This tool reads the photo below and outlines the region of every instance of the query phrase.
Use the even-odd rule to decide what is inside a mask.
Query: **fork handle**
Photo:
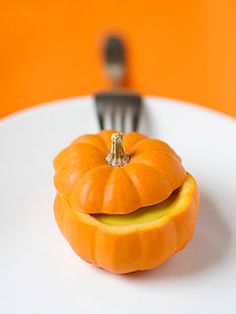
[[[111,82],[112,88],[115,89],[122,87],[123,82],[126,70],[125,63],[125,50],[123,41],[119,37],[115,36],[110,36],[106,38],[104,45],[104,49],[103,54],[104,52],[105,70],[107,75]]]

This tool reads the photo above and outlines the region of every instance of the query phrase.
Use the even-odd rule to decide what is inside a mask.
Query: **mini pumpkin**
[[[182,185],[186,177],[186,173],[177,154],[165,142],[155,139],[151,139],[136,132],[124,134],[123,139],[120,134],[113,131],[103,131],[94,135],[85,135],[80,137],[73,142],[58,155],[54,161],[55,171],[55,185],[58,191],[71,205],[76,210],[87,213],[125,214],[134,211],[138,208],[158,203],[170,196],[173,191]],[[112,148],[111,145],[111,136],[112,138]]]
[[[113,131],[103,131],[95,135],[87,135],[81,136],[59,154],[55,160],[55,185],[58,190],[54,206],[55,218],[61,231],[75,252],[82,258],[88,262],[115,273],[128,273],[133,271],[150,269],[159,265],[171,256],[183,248],[191,239],[196,221],[199,205],[199,197],[197,185],[193,177],[185,171],[181,164],[181,160],[167,144],[159,140],[150,139],[138,133],[128,133],[123,136]]]

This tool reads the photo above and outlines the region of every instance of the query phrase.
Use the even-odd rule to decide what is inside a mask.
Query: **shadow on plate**
[[[124,276],[125,280],[151,281],[155,281],[163,279],[170,279],[193,275],[197,273],[205,271],[219,263],[221,263],[226,256],[229,249],[231,236],[229,228],[213,201],[208,198],[208,196],[201,192],[201,207],[194,236],[188,246],[161,266],[153,270],[140,272],[131,273]]]

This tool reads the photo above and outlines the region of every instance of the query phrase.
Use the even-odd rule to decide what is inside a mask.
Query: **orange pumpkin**
[[[193,177],[185,172],[180,159],[168,145],[160,140],[150,139],[138,133],[125,134],[123,139],[122,134],[111,131],[103,131],[95,135],[87,135],[81,136],[59,154],[55,160],[55,185],[58,191],[55,202],[54,210],[56,221],[61,231],[76,253],[88,262],[115,273],[126,273],[156,267],[185,246],[191,238],[193,233],[199,206],[199,196],[197,186]]]
[[[55,202],[54,211],[57,223],[64,236],[78,255],[86,261],[93,264],[115,273],[127,273],[139,270],[144,270],[153,268],[159,265],[174,254],[183,248],[191,239],[196,221],[199,204],[199,198],[198,191],[195,180],[188,174],[184,184],[165,201],[149,207],[143,208],[129,214],[123,215],[93,215],[80,212],[72,208],[66,199],[57,194]]]
[[[151,139],[138,133],[129,133],[124,135],[123,140],[120,134],[109,131],[103,131],[95,135],[85,135],[80,137],[73,142],[56,157],[54,162],[55,170],[55,185],[58,191],[63,197],[75,210],[86,213],[126,214],[134,211],[141,207],[152,205],[161,202],[170,196],[172,192],[182,185],[186,178],[186,173],[181,164],[181,160],[171,148],[165,142],[155,139]],[[112,148],[111,145],[111,135],[112,137]]]

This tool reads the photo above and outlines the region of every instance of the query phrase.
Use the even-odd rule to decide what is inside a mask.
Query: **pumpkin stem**
[[[129,156],[124,152],[123,145],[123,136],[122,134],[118,132],[119,133],[113,133],[111,137],[112,144],[111,145],[111,150],[109,154],[107,155],[106,160],[108,163],[110,165],[114,167],[119,167],[123,166],[129,162]]]

